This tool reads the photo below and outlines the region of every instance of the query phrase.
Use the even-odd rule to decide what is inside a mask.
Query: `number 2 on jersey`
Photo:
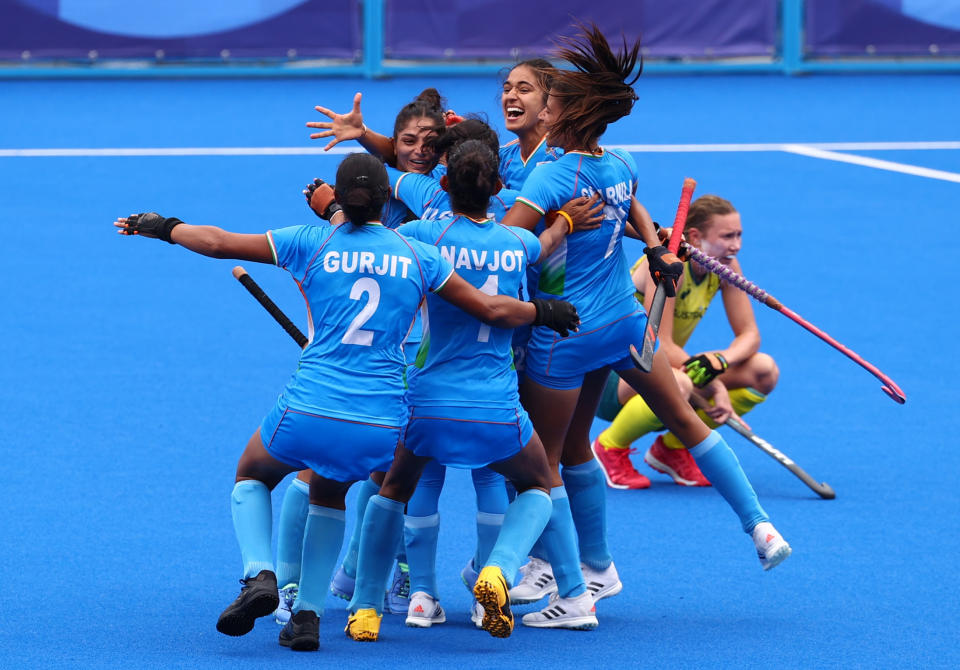
[[[342,343],[366,346],[370,346],[373,340],[374,332],[369,330],[363,330],[362,326],[371,318],[376,311],[380,301],[380,285],[373,279],[366,276],[357,280],[353,285],[349,296],[351,300],[360,300],[365,292],[369,296],[367,304],[363,308],[351,322],[341,341]]]
[[[498,289],[499,275],[493,274],[488,276],[483,285],[477,289],[486,295],[492,296],[497,295]],[[478,342],[488,342],[490,333],[491,326],[487,324],[481,324],[477,339]]]

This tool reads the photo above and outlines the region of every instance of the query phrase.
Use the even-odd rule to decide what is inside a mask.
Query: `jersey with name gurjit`
[[[300,357],[298,368],[282,393],[289,407],[336,418],[393,426],[403,425],[404,416],[402,407],[404,359],[401,344],[425,295],[442,287],[453,271],[450,263],[432,246],[408,239],[376,222],[358,226],[348,223],[333,227],[325,223],[318,226],[297,226],[268,231],[267,236],[277,265],[291,272],[307,303],[309,340]]]
[[[621,316],[635,308],[632,285],[621,243],[637,183],[635,162],[628,153],[617,150],[603,150],[599,155],[576,151],[568,152],[555,162],[538,166],[528,178],[517,200],[542,214],[559,209],[572,198],[599,193],[604,203],[602,224],[599,228],[569,235],[541,265],[536,296],[566,300],[576,305],[581,318],[581,333],[589,330],[589,325],[603,323],[605,319]]]
[[[414,365],[408,369],[408,405],[489,407],[516,407],[518,403],[517,380],[512,364],[512,330],[488,326],[437,296],[427,296],[422,343]],[[538,238],[528,231],[504,226],[490,219],[479,221],[458,214],[454,219],[414,221],[406,224],[397,231],[416,240],[435,245],[443,259],[449,262],[460,276],[487,295],[517,296],[528,263],[534,263],[539,259],[541,248]]]

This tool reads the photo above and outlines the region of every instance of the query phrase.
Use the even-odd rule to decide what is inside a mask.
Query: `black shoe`
[[[301,610],[293,614],[279,634],[279,644],[289,648],[294,651],[313,651],[319,648],[319,618],[313,610]]]
[[[262,570],[256,577],[241,579],[243,586],[239,595],[234,602],[223,611],[217,622],[217,631],[232,636],[242,636],[249,632],[254,627],[255,619],[272,614],[279,604],[279,600],[276,577],[274,573],[268,570]]]

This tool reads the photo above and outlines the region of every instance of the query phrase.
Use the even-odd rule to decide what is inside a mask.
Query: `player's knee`
[[[689,376],[681,370],[674,369],[674,376],[681,393],[682,397],[687,398],[692,394],[694,387],[693,383]]]
[[[765,353],[758,352],[751,359],[751,369],[754,374],[754,380],[751,386],[760,392],[766,395],[772,392],[776,386],[779,378],[779,369],[773,357]]]

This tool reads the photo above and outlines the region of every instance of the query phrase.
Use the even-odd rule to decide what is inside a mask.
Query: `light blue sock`
[[[354,612],[360,609],[372,608],[381,613],[383,605],[383,599],[396,551],[397,542],[396,538],[402,534],[404,521],[403,516],[404,503],[386,498],[375,494],[369,500],[362,527],[357,566],[356,585],[353,597],[348,607],[349,611]]]
[[[499,567],[508,583],[512,585],[516,582],[517,571],[536,538],[542,533],[552,514],[554,506],[549,496],[544,492],[537,489],[530,489],[518,495],[507,509],[499,535],[487,561],[474,565],[478,571],[487,564]]]
[[[485,564],[496,541],[503,523],[504,516],[509,504],[504,477],[487,467],[473,470],[471,474],[476,495],[478,513],[476,518],[477,526],[477,545],[473,560],[474,567],[479,570]]]
[[[505,520],[505,514],[494,514],[478,511],[476,516],[477,532],[477,545],[473,560],[473,567],[478,570],[486,564],[491,552],[497,541]]]
[[[357,569],[357,558],[360,540],[360,534],[367,505],[370,497],[378,493],[380,487],[373,480],[368,478],[360,485],[355,503],[356,507],[356,519],[342,566],[346,574],[351,577],[355,577]]]
[[[427,593],[435,598],[439,597],[436,578],[436,558],[440,519],[438,512],[428,516],[405,516],[403,529],[405,540],[407,561],[409,569],[410,587],[410,593],[421,591]]]
[[[534,544],[531,549],[529,555],[536,558],[549,562],[547,550],[543,543],[542,535]]]
[[[560,597],[574,597],[584,593],[586,589],[580,565],[576,534],[566,490],[561,486],[550,489],[553,505],[552,514],[541,536],[541,540],[546,550],[547,558],[551,564]]]
[[[270,491],[264,483],[256,480],[244,480],[236,483],[231,495],[231,508],[235,532],[242,554],[244,578],[254,577],[262,570],[274,571],[271,543],[272,525],[272,511]]]
[[[279,518],[277,553],[277,581],[281,588],[289,584],[299,584],[301,575],[301,559],[303,551],[304,533],[309,507],[309,484],[299,479],[295,478],[286,489],[283,500]]]
[[[713,429],[705,440],[689,449],[701,471],[726,501],[738,516],[744,531],[750,533],[757,524],[769,520],[768,516],[760,505],[756,494],[733,451],[718,432]]]
[[[580,561],[593,569],[602,571],[610,566],[612,559],[607,542],[606,521],[606,481],[599,463],[592,459],[582,464],[562,468],[562,478],[569,497],[571,511],[574,521],[579,543]]]
[[[345,511],[316,505],[309,505],[309,511],[305,524],[302,559],[302,573],[298,593],[292,608],[293,613],[303,610],[313,610],[319,617],[323,614],[329,586],[343,542],[345,527]]]

